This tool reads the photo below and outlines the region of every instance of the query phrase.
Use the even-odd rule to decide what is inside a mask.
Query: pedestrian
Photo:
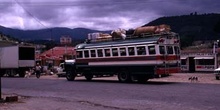
[[[31,75],[31,69],[28,70],[30,71],[25,71],[25,78],[29,78]]]
[[[36,77],[39,78],[40,78],[41,71],[41,67],[39,63],[37,63],[35,69]]]

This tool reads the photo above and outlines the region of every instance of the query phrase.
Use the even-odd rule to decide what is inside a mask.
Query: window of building
[[[181,65],[186,65],[187,64],[187,60],[185,59],[181,59]]]
[[[198,65],[214,65],[215,61],[214,63],[214,59],[198,59],[197,62],[198,60]]]
[[[148,50],[150,55],[155,54],[156,54],[155,46],[148,46]]]

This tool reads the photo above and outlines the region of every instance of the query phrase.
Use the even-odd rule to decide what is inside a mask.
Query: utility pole
[[[2,81],[1,81],[1,75],[0,75],[0,101],[2,100],[2,83],[1,83]],[[1,74],[1,73],[0,73]]]
[[[218,46],[219,40],[215,41],[214,40],[213,50],[214,56],[215,54],[215,67],[213,68],[218,68]]]
[[[0,101],[2,101],[2,85],[1,81],[2,83],[1,78],[3,75],[1,75],[2,74],[4,73],[0,73],[0,96]],[[1,58],[0,61],[1,63]],[[1,34],[0,33],[0,35],[1,35]]]

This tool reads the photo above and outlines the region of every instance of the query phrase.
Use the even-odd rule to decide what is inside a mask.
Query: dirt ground
[[[215,77],[216,76],[212,73],[178,73],[174,74],[169,75],[171,76],[156,78],[148,80],[151,81],[170,82],[176,82],[193,83],[201,83],[216,84],[220,84],[220,80],[216,80]],[[112,77],[104,77],[94,78],[94,80],[118,80],[116,75]],[[60,77],[58,78],[57,75],[50,75],[52,76],[48,75],[50,76],[43,76],[40,78],[46,79],[65,79],[65,77]],[[198,78],[197,82],[196,80],[193,81],[188,79],[191,77],[196,77]],[[76,80],[85,80],[85,78],[83,77],[76,77]]]
[[[167,77],[157,78],[149,80],[150,81],[157,81],[172,82],[178,82],[193,83],[201,83],[216,84],[220,84],[220,80],[216,80],[215,77],[216,76],[212,73],[175,73],[177,74],[173,74]],[[193,81],[188,79],[191,77],[197,77],[198,79],[196,82],[195,80]]]
[[[216,80],[215,77],[216,76],[212,73],[178,73],[165,77],[164,77],[152,79],[148,80],[151,82],[171,82],[194,83],[214,84],[220,84],[220,80]],[[31,98],[18,96],[19,99],[18,102],[16,103],[6,103],[2,100],[0,98],[0,109],[3,110],[11,110],[11,107],[15,108],[17,104],[18,103],[25,103],[23,102],[28,100],[28,104],[29,103],[33,103],[41,101],[43,101],[46,99],[35,99],[29,100]],[[39,78],[43,79],[60,80],[66,80],[65,77],[59,77],[56,75],[44,75]],[[117,76],[112,76],[114,77],[104,77],[94,78],[94,80],[111,80],[118,81]],[[191,77],[196,77],[199,79],[196,81],[192,81],[188,79]],[[11,96],[14,94],[2,94],[2,98],[5,99],[6,96]],[[85,78],[83,77],[76,77],[76,80],[85,80]],[[18,110],[25,110],[22,107],[18,106]],[[29,78],[37,78],[34,75]],[[15,95],[16,97],[16,94]]]
[[[220,80],[216,80],[215,77],[216,76],[212,73],[174,73],[176,74],[172,74],[169,76],[157,78],[147,80],[149,81],[153,81],[168,82],[176,82],[193,83],[201,83],[216,84],[220,84]],[[51,75],[43,75],[39,78],[42,79],[47,79],[62,80],[66,80],[66,78],[64,77],[59,77],[55,74]],[[116,80],[116,81],[118,80],[117,76],[112,76],[114,77],[95,77],[92,79],[97,80]],[[198,79],[196,82],[195,80],[193,81],[189,80],[190,77],[197,77]],[[75,80],[84,80],[86,79],[82,76],[83,77],[76,77]],[[35,75],[32,75],[28,78],[36,78]]]

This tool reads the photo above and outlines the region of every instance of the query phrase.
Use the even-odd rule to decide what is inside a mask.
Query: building
[[[69,36],[62,36],[60,39],[60,44],[62,45],[71,44],[72,42],[72,38]]]
[[[200,48],[193,50],[182,51],[181,56],[181,70],[184,72],[192,72],[190,73],[197,72],[213,72],[214,70],[214,69],[218,68],[220,61],[219,62],[219,57],[218,52],[219,54],[220,50],[219,48],[215,49],[218,51],[214,52],[213,53],[213,49],[198,49]]]
[[[74,47],[70,47],[64,46],[66,47],[55,47],[40,54],[36,55],[36,61],[40,62],[40,64],[46,66],[50,64],[54,65],[52,66],[57,66],[62,62],[64,62],[64,60],[69,59],[73,59],[75,54]]]

